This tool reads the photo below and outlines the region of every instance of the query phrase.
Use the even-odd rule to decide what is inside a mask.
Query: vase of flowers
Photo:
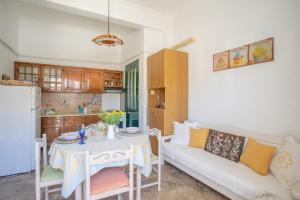
[[[115,133],[118,128],[116,124],[124,120],[125,118],[125,112],[119,111],[114,111],[110,112],[102,112],[99,117],[101,118],[103,122],[107,125],[107,139],[114,139],[115,137]]]

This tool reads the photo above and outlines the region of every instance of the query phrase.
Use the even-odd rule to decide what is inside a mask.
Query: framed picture
[[[248,46],[249,45],[237,48],[230,50],[230,68],[233,68],[247,65],[248,63]]]
[[[218,53],[213,55],[213,71],[217,71],[224,70],[229,68],[229,51],[225,51],[225,52]]]
[[[269,39],[262,40],[249,45],[249,58],[248,56],[249,61],[248,64],[255,64],[270,61],[274,60],[274,40],[273,38],[269,38]]]

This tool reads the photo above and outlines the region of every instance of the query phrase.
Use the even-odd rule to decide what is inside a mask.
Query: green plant
[[[114,125],[120,122],[125,119],[125,112],[119,111],[113,111],[111,112],[102,112],[99,116],[102,120],[103,121],[108,125]]]

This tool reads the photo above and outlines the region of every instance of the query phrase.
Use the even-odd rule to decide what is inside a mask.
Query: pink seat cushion
[[[94,195],[107,192],[116,189],[130,185],[129,184],[129,179],[127,176],[120,167],[115,167],[113,168],[107,168],[100,171],[91,177],[91,194]]]

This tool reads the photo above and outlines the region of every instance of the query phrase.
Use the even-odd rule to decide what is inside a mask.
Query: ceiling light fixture
[[[124,43],[122,39],[113,34],[110,34],[110,0],[108,0],[108,30],[107,34],[100,35],[93,39],[92,41],[97,45],[103,45],[110,46],[123,45]]]

